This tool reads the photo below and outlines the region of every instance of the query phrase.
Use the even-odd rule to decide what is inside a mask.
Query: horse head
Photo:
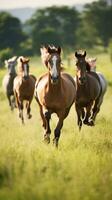
[[[23,79],[25,79],[26,80],[29,76],[29,60],[31,59],[27,58],[23,57],[24,56],[20,56],[18,59],[18,72],[21,72],[22,74]]]
[[[47,47],[43,47],[41,50],[41,56],[43,60],[45,65],[46,65],[48,69],[50,74],[51,82],[53,84],[57,84],[59,79],[61,67],[61,59],[60,55],[61,53],[61,49],[62,48],[58,47],[57,48],[53,46],[49,46]]]
[[[84,83],[85,85],[86,79],[86,60],[85,59],[86,55],[86,51],[78,50],[80,51],[76,51],[75,54],[76,59],[77,57],[76,67],[77,65],[77,70],[76,74],[78,79],[79,84],[83,85]]]
[[[15,75],[16,74],[15,67],[15,66],[17,62],[16,63],[17,59],[17,56],[15,56],[7,60],[5,60],[4,64],[5,62],[5,66],[8,70],[9,75],[13,75],[14,74]]]

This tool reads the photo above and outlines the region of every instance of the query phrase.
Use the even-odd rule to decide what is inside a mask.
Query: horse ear
[[[86,50],[84,53],[84,58],[86,55]]]
[[[22,62],[22,58],[20,58],[21,63]]]
[[[61,49],[60,45],[57,49],[57,51],[60,55],[61,51]]]
[[[14,56],[14,61],[16,62],[18,57],[16,56]]]
[[[77,50],[75,53],[75,57],[77,58],[78,57]]]
[[[8,65],[8,60],[5,60],[4,62],[6,69]]]
[[[51,49],[48,45],[47,49],[48,53],[51,53]]]
[[[26,62],[29,62],[30,60],[30,58],[26,58]]]

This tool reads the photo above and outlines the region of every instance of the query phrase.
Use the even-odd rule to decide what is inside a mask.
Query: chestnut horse
[[[16,73],[15,67],[17,58],[17,56],[15,56],[7,60],[5,60],[5,66],[8,70],[8,73],[4,76],[2,84],[5,91],[6,95],[8,99],[9,105],[12,111],[14,109],[15,105],[15,101],[13,89],[13,84],[14,78],[15,78],[17,74]]]
[[[49,46],[41,48],[41,55],[42,59],[48,70],[48,73],[42,75],[36,83],[35,90],[35,97],[39,105],[41,118],[42,118],[43,126],[45,130],[44,139],[47,143],[50,143],[50,135],[51,131],[50,126],[50,121],[51,115],[52,113],[56,113],[58,117],[58,122],[56,127],[54,131],[54,137],[53,142],[56,147],[58,147],[58,143],[64,119],[67,117],[71,107],[74,102],[75,98],[75,92],[76,88],[75,87],[75,83],[72,77],[68,74],[61,71],[61,49],[59,46],[58,48]]]
[[[36,79],[33,75],[29,75],[29,59],[21,56],[21,57],[18,58],[18,63],[17,67],[18,71],[16,78],[14,80],[14,92],[16,100],[16,103],[19,110],[19,117],[21,118],[22,122],[23,123],[24,123],[23,110],[23,104],[24,106],[23,102],[26,101],[27,117],[29,119],[33,116],[30,113],[31,109],[30,106],[33,98],[35,85]]]
[[[87,125],[93,126],[96,116],[100,109],[106,89],[106,82],[102,74],[98,75],[97,73],[89,71],[88,73],[87,68],[90,67],[86,65],[88,64],[85,59],[86,54],[86,50],[85,52],[81,51],[77,51],[79,52],[75,52],[75,56],[77,59],[76,67],[77,65],[76,74],[76,103],[75,103],[78,120],[78,121],[79,130],[81,130],[82,124],[83,123]]]

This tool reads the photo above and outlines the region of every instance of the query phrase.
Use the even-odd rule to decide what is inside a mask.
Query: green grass
[[[109,56],[105,54],[97,55],[98,61],[98,70],[103,72],[109,83],[108,89],[100,112],[97,118],[95,127],[91,127],[83,126],[82,131],[79,133],[76,121],[76,114],[73,106],[67,119],[65,120],[59,143],[59,149],[57,150],[52,146],[53,130],[56,125],[57,118],[54,114],[51,121],[52,132],[51,137],[51,142],[48,146],[43,143],[43,130],[41,126],[41,122],[37,103],[33,99],[32,106],[32,112],[33,116],[31,120],[25,119],[25,124],[23,127],[18,117],[18,111],[11,112],[8,106],[7,100],[3,91],[2,86],[0,86],[0,200],[58,200],[62,199],[67,200],[111,200],[112,198],[112,108],[112,68],[109,60]],[[44,73],[45,69],[42,65],[39,59],[35,57],[31,59],[31,72],[37,76]],[[74,64],[67,68],[67,62],[65,59],[64,63],[66,70],[74,76],[75,74]],[[0,70],[0,84],[1,84],[3,76],[6,72],[6,70]]]

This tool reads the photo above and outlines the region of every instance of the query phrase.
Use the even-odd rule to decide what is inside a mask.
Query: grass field
[[[43,144],[43,131],[40,119],[38,106],[34,99],[32,103],[32,112],[33,116],[31,120],[25,120],[25,124],[23,127],[18,117],[17,109],[11,112],[8,106],[7,100],[4,93],[1,85],[3,77],[7,70],[4,69],[0,70],[0,200],[100,200],[98,199],[107,200],[112,200],[112,64],[109,60],[109,56],[105,54],[99,55],[97,55],[98,61],[98,70],[103,73],[108,81],[108,89],[100,112],[97,118],[95,127],[91,127],[83,126],[82,131],[79,133],[76,121],[76,114],[73,106],[68,117],[65,121],[62,131],[58,151],[53,147],[52,142],[48,145]],[[31,72],[37,76],[44,73],[45,69],[42,65],[39,59],[35,57],[31,59]],[[65,59],[64,64],[67,72],[68,72],[75,76],[74,63],[71,63],[71,67],[66,67],[67,63]],[[51,125],[52,129],[51,142],[53,138],[53,130],[56,124],[57,117],[54,115],[52,118]]]

